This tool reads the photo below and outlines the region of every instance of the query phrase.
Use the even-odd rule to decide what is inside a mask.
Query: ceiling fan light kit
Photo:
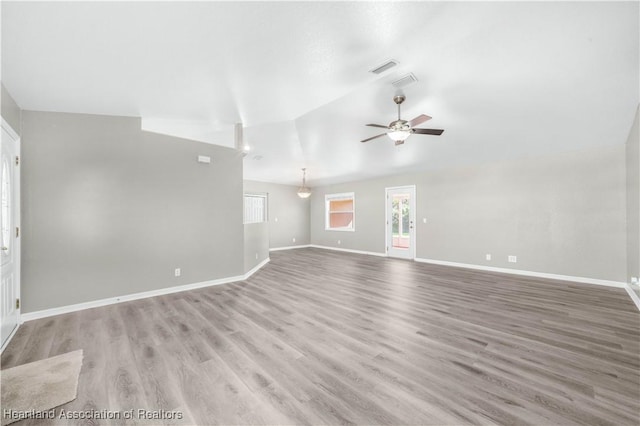
[[[383,128],[388,130],[387,132],[362,140],[361,142],[367,142],[385,135],[395,142],[395,145],[401,145],[411,134],[416,134],[440,135],[445,131],[441,129],[423,129],[414,127],[431,119],[429,115],[421,114],[410,121],[402,120],[401,117],[401,105],[406,99],[404,95],[395,95],[393,101],[398,105],[398,119],[392,122],[387,126],[375,124],[368,124],[365,126]]]
[[[411,131],[407,129],[408,130],[393,130],[387,133],[387,136],[392,140],[398,144],[398,142],[402,143],[411,135]]]
[[[299,197],[304,199],[308,198],[311,194],[311,190],[306,185],[306,168],[302,168],[303,174],[302,186],[298,188],[297,194]]]

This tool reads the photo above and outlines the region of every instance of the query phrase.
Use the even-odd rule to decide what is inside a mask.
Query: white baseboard
[[[341,248],[332,247],[328,246],[324,246],[311,244],[309,247],[322,249],[329,250],[345,252],[358,254],[362,254],[375,256],[382,257],[387,257],[386,253],[373,252],[357,250]]]
[[[0,348],[0,354],[4,351],[12,339],[15,335],[21,323],[23,322],[20,315],[18,317],[18,324],[14,328]]]
[[[243,275],[228,277],[219,279],[196,283],[170,287],[120,296],[108,298],[59,307],[21,314],[20,321],[24,322],[52,316],[119,303],[185,291],[246,280],[271,260],[267,258],[251,270]]]
[[[248,279],[250,277],[270,261],[270,258],[266,258],[253,268],[249,271],[244,274],[243,279],[244,280]]]
[[[625,289],[638,309],[639,311],[640,309],[640,298],[635,292],[630,285],[631,284],[625,284]]]
[[[551,279],[575,282],[599,285],[622,288],[625,287],[625,283],[621,282],[606,280],[581,277],[538,272],[505,268],[492,267],[480,265],[428,259],[416,258],[415,261],[424,263],[465,268],[486,271],[503,273]]]
[[[270,252],[275,251],[290,250],[292,249],[307,248],[311,246],[307,244],[307,245],[288,246],[284,247],[270,248],[269,250]]]
[[[269,257],[243,275],[178,286],[171,287],[93,301],[26,313],[20,313],[20,323],[24,322],[67,313],[134,300],[196,289],[246,280],[269,262]],[[628,284],[622,282],[537,272],[503,268],[428,259],[416,258],[415,261],[419,262],[479,270],[559,280],[624,288],[628,293],[640,311],[640,299]],[[384,253],[371,252],[316,245],[311,244],[300,246],[272,249],[273,251],[289,249],[310,247],[322,249],[375,256],[386,257]]]

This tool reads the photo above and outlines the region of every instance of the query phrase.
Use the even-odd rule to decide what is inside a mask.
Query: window
[[[354,193],[344,193],[340,194],[333,194],[325,195],[325,210],[326,214],[325,227],[326,230],[348,231],[354,231],[355,205],[355,200]]]
[[[267,194],[244,194],[244,224],[266,222],[267,218]]]

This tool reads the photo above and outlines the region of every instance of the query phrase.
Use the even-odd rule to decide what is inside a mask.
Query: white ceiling
[[[624,143],[639,101],[639,2],[508,3],[412,2],[223,2],[15,3],[2,1],[2,81],[23,109],[137,116],[142,116],[143,128],[232,147],[234,122],[243,122],[251,152],[245,159],[245,179],[299,184],[302,167],[307,166],[309,182],[316,185],[375,176]],[[404,89],[403,119],[426,113],[434,118],[420,127],[445,128],[443,136],[411,136],[402,147],[384,137],[363,145],[359,141],[380,132],[363,124],[387,124],[396,116],[391,80],[412,71],[420,81]],[[367,71],[390,57],[401,64],[379,77]]]

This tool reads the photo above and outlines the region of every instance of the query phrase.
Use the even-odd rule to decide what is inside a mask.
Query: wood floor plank
[[[55,356],[80,349],[81,349],[79,335],[79,319],[80,314],[77,312],[70,313],[58,316],[59,320],[55,328],[55,333],[52,341],[52,345],[48,356]]]
[[[21,356],[30,337],[33,332],[37,327],[36,320],[22,324],[16,332],[10,343],[2,353],[0,360],[0,365],[2,369],[9,368],[22,364],[24,357]]]
[[[408,261],[307,248],[271,253],[272,261],[246,281],[112,305],[24,323],[2,355],[2,369],[82,348],[85,356],[76,399],[62,408],[73,410],[180,410],[183,420],[156,420],[153,424],[447,424],[517,425],[563,424],[640,425],[640,314],[623,289],[417,263]],[[150,424],[142,419],[125,420],[77,420],[71,424]],[[70,423],[26,420],[16,426]]]

